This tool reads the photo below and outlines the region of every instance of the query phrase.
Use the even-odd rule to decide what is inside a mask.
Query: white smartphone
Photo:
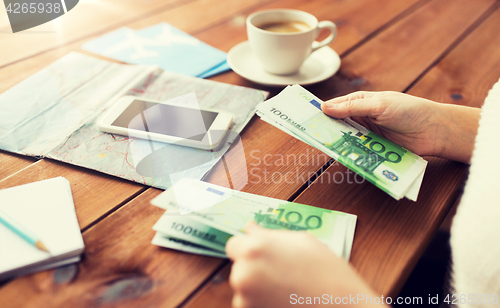
[[[133,137],[209,150],[218,147],[225,136],[232,122],[232,115],[227,112],[194,108],[166,102],[161,102],[130,96],[124,96],[99,120],[97,125],[100,131]]]

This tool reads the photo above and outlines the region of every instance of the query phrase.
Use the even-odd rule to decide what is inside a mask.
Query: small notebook
[[[44,252],[30,244],[4,225],[0,223],[0,281],[17,276],[48,269],[80,261],[80,256],[84,249],[84,244],[77,218],[69,183],[64,177],[55,178],[0,190],[0,209],[39,237],[51,253]]]

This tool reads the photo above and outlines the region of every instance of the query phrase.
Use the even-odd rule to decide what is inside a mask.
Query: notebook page
[[[7,272],[37,263],[44,264],[54,262],[80,254],[83,250],[84,245],[76,215],[69,182],[62,177],[58,177],[2,190],[0,190],[0,209],[39,237],[51,254],[41,251],[33,246],[2,224],[0,224],[0,277]]]

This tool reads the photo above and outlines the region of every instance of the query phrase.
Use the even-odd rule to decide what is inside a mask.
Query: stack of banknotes
[[[225,258],[225,245],[229,238],[239,233],[243,233],[247,223],[253,221],[266,228],[304,231],[316,237],[336,254],[348,260],[350,256],[356,224],[356,215],[270,198],[234,190],[192,179],[183,179],[150,202],[154,205],[167,210],[152,228],[157,232],[151,243],[156,245],[186,252],[210,256]]]
[[[324,114],[321,110],[321,100],[300,86],[295,84],[286,88],[276,96],[257,106],[257,114],[266,122],[327,154],[398,200],[405,196],[411,200],[416,201],[424,175],[427,163],[424,159],[408,150],[376,134],[348,118],[344,119],[334,119]]]

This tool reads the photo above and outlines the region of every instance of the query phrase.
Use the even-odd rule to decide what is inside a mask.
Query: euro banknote
[[[167,236],[157,233],[152,240],[152,244],[189,253],[209,256],[214,257],[226,258],[227,256],[223,253],[198,245],[194,244],[190,242],[172,237]]]
[[[334,119],[323,113],[320,106],[322,101],[299,85],[293,85],[286,88],[277,95],[261,104],[257,108],[257,113],[263,120],[332,157],[393,197],[398,200],[405,196],[411,200],[416,201],[427,163],[423,158],[367,129],[349,118],[343,119]]]
[[[261,196],[233,190],[197,180],[184,179],[151,201],[152,204],[168,210],[153,227],[157,234],[155,244],[166,247],[159,242],[158,238],[173,238],[219,253],[224,253],[225,245],[228,239],[235,234],[244,233],[245,226],[252,220],[264,228],[293,230],[307,232],[319,239],[332,251],[345,259],[349,259],[356,225],[356,216],[351,214]]]

